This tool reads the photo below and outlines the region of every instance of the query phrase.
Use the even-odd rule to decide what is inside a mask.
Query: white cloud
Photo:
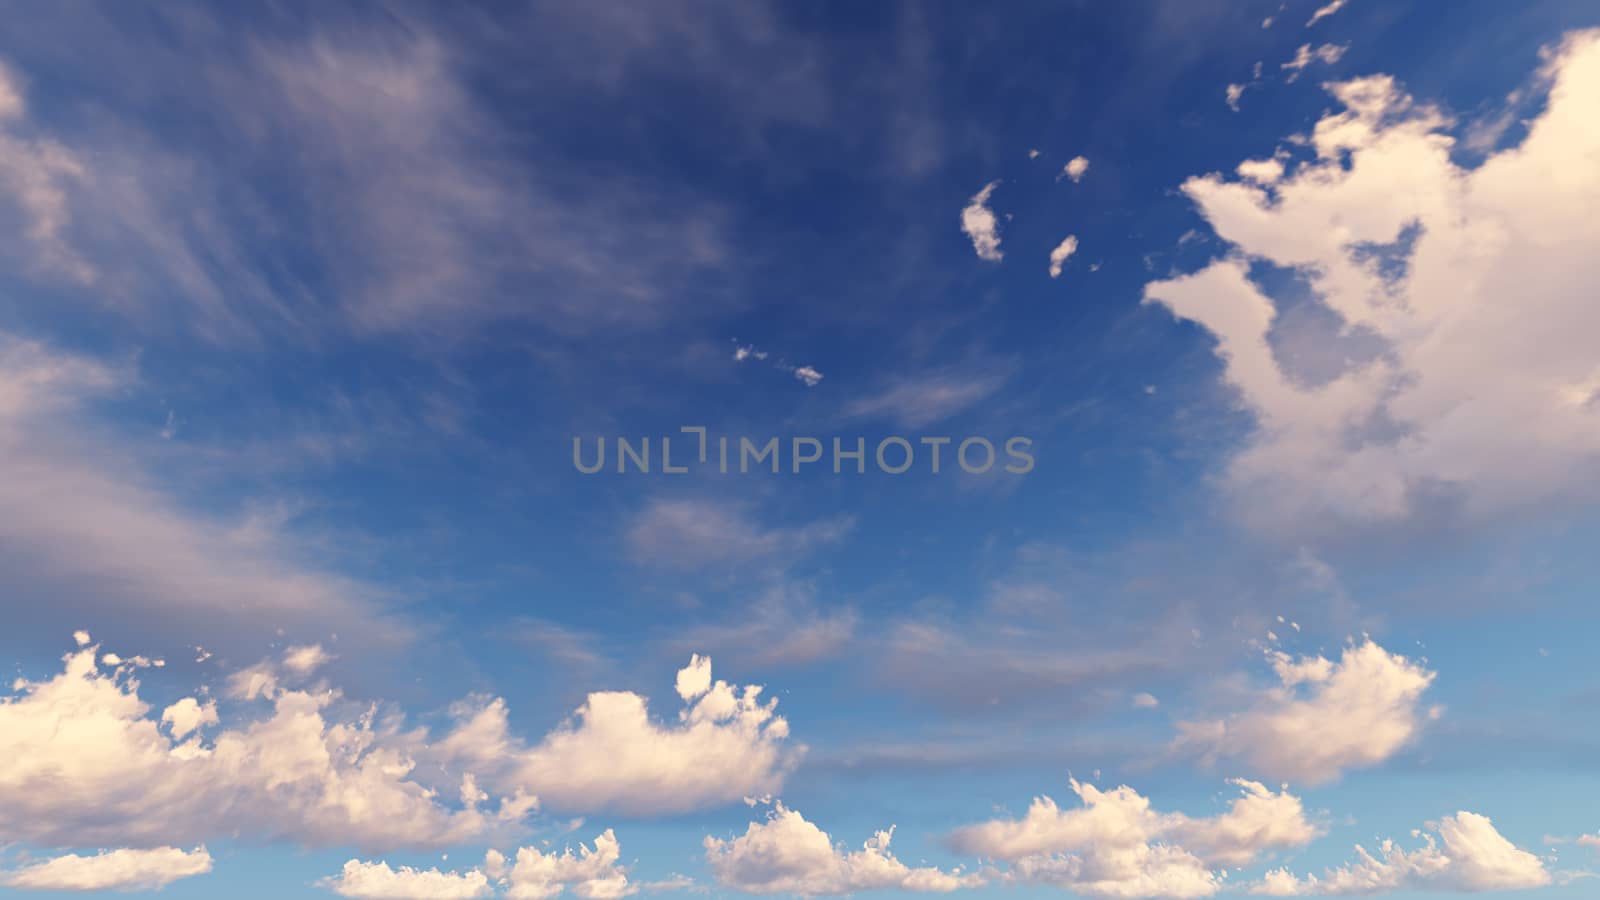
[[[267,717],[219,731],[209,739],[182,726],[206,721],[204,707],[196,721],[183,703],[169,707],[162,720],[152,718],[129,668],[103,672],[96,663],[96,645],[67,655],[63,672],[46,682],[19,680],[12,695],[0,698],[0,841],[17,840],[49,846],[185,844],[238,833],[311,844],[359,844],[365,846],[433,846],[458,841],[484,829],[489,821],[473,810],[452,812],[438,804],[433,791],[410,777],[414,764],[364,717],[349,721],[329,720],[336,694],[280,691]],[[171,738],[160,731],[161,721],[173,722]]]
[[[340,874],[321,880],[319,885],[341,896],[366,900],[470,900],[491,895],[493,891],[485,874],[477,870],[462,872],[442,872],[436,868],[421,870],[405,866],[395,869],[381,861],[368,862],[352,859],[345,863]]]
[[[119,849],[90,856],[64,855],[8,871],[0,871],[0,884],[20,890],[62,891],[67,892],[158,890],[175,881],[212,871],[212,858],[203,846],[187,852],[173,847],[161,847],[147,850]]]
[[[629,883],[626,868],[620,865],[620,844],[611,828],[596,837],[592,848],[581,845],[576,855],[569,847],[560,853],[540,851],[531,847],[520,847],[509,867],[504,855],[492,850],[488,853],[484,869],[490,877],[507,886],[503,896],[512,900],[544,900],[569,890],[585,900],[613,900],[636,893],[640,886]]]
[[[1278,651],[1268,654],[1281,685],[1260,692],[1253,708],[1223,718],[1181,723],[1178,747],[1211,757],[1241,758],[1267,777],[1314,783],[1330,782],[1347,769],[1368,767],[1384,761],[1416,739],[1424,719],[1438,712],[1421,708],[1421,697],[1436,676],[1422,665],[1367,641],[1346,648],[1337,662],[1318,656],[1294,658]]]
[[[17,76],[4,61],[0,59],[0,120],[19,118],[24,113],[25,107],[22,87]]]
[[[824,377],[822,373],[810,366],[800,366],[793,370],[794,376],[808,387],[815,387]]]
[[[966,411],[995,394],[1010,378],[1010,370],[998,365],[958,365],[930,369],[897,376],[872,392],[853,400],[846,408],[845,415],[851,418],[890,418],[908,428],[920,428]]]
[[[1276,156],[1268,159],[1242,161],[1236,168],[1237,174],[1246,181],[1265,186],[1273,185],[1282,179],[1285,173],[1284,161]]]
[[[1146,692],[1138,692],[1132,698],[1132,703],[1135,708],[1156,708],[1159,704],[1159,700],[1151,694]]]
[[[96,271],[75,252],[66,240],[65,233],[72,220],[68,191],[74,184],[91,180],[91,174],[77,154],[53,141],[24,139],[8,134],[8,123],[23,119],[27,111],[22,79],[0,59],[0,196],[10,193],[23,217],[20,227],[36,256],[26,261],[37,267],[85,283],[94,282]],[[0,229],[9,225],[0,207]]]
[[[844,537],[853,527],[853,519],[843,518],[820,520],[789,528],[767,526],[755,520],[745,505],[706,499],[652,499],[634,519],[624,537],[634,559],[663,567],[683,570],[767,561],[777,566]]]
[[[1494,154],[1475,170],[1454,164],[1445,116],[1413,101],[1387,77],[1377,76],[1331,86],[1345,110],[1319,120],[1309,141],[1317,156],[1270,187],[1209,176],[1190,179],[1183,188],[1235,253],[1192,275],[1146,285],[1146,298],[1211,331],[1230,382],[1258,427],[1225,476],[1246,518],[1275,531],[1344,528],[1408,519],[1423,509],[1455,508],[1468,520],[1590,493],[1600,441],[1600,374],[1588,336],[1600,323],[1589,285],[1600,279],[1600,225],[1591,212],[1600,202],[1600,170],[1588,163],[1600,149],[1593,111],[1600,102],[1600,30],[1571,34],[1549,57],[1550,100],[1520,145]],[[1274,303],[1247,275],[1253,259],[1294,268],[1343,323],[1338,334],[1361,336],[1383,347],[1331,376],[1309,380],[1273,351]]]
[[[1058,278],[1061,274],[1066,260],[1075,253],[1078,248],[1078,242],[1076,236],[1069,235],[1051,251],[1050,258],[1049,273],[1051,278]]]
[[[1003,259],[998,231],[998,220],[988,205],[991,195],[1000,182],[998,180],[988,184],[970,199],[969,204],[962,209],[961,220],[962,230],[970,239],[979,258],[986,261],[997,262]]]
[[[634,815],[674,814],[739,801],[745,796],[775,792],[805,749],[787,747],[788,723],[775,713],[776,698],[762,703],[760,686],[739,687],[717,679],[682,708],[674,724],[652,720],[646,698],[633,692],[594,692],[569,720],[529,747],[509,733],[506,705],[498,699],[457,709],[458,725],[427,751],[435,758],[478,772],[480,781],[510,795],[537,796],[542,809],[586,813],[605,810]],[[699,679],[709,678],[709,660],[701,658],[679,673],[680,684],[697,689]]]
[[[296,646],[289,647],[284,655],[283,665],[288,670],[298,675],[306,675],[329,662],[333,657],[325,651],[319,643],[310,645]]]
[[[959,829],[950,838],[954,848],[1009,862],[1008,877],[1019,882],[1049,884],[1094,898],[1170,897],[1186,898],[1211,896],[1223,888],[1222,868],[1251,864],[1268,851],[1304,846],[1321,833],[1306,817],[1301,800],[1285,791],[1274,792],[1259,783],[1235,780],[1242,793],[1224,814],[1196,820],[1181,813],[1163,813],[1152,809],[1149,801],[1127,785],[1105,792],[1074,779],[1070,784],[1084,806],[1062,811],[1050,797],[1036,797],[1024,818],[999,819]]]
[[[1090,161],[1085,157],[1080,155],[1070,160],[1064,167],[1059,177],[1066,177],[1075,183],[1080,182],[1090,167]]]
[[[106,631],[145,630],[156,617],[173,643],[199,640],[198,629],[235,639],[263,624],[352,633],[370,643],[392,645],[406,639],[406,629],[381,612],[367,588],[299,561],[305,555],[282,522],[255,514],[226,518],[187,510],[153,481],[137,445],[120,442],[110,454],[102,423],[87,417],[86,406],[139,386],[134,372],[0,333],[0,451],[12,476],[0,481],[0,583],[11,597],[36,599],[36,614],[17,626],[42,639],[46,630],[69,629],[92,617]]]
[[[678,672],[675,684],[676,689],[680,697],[687,702],[703,695],[709,691],[712,685],[711,658],[693,654],[688,666]]]
[[[1317,9],[1307,23],[1305,27],[1309,28],[1315,25],[1320,21],[1337,13],[1345,6],[1348,0],[1330,0],[1332,1]]]
[[[764,822],[751,822],[743,835],[725,840],[707,835],[704,841],[707,860],[718,884],[728,889],[757,894],[794,894],[802,896],[827,896],[874,890],[945,892],[983,884],[981,875],[928,867],[912,868],[899,861],[890,850],[893,826],[865,841],[860,850],[848,851],[835,846],[830,836],[797,812],[778,803]]]
[[[1287,81],[1293,82],[1298,79],[1302,71],[1315,60],[1330,65],[1339,61],[1348,49],[1348,45],[1323,44],[1315,49],[1308,43],[1299,47],[1294,58],[1280,67],[1290,72]]]
[[[224,719],[213,702],[202,705],[188,696],[153,717],[130,665],[107,672],[97,664],[98,644],[68,654],[62,673],[42,683],[19,678],[10,696],[0,696],[0,839],[54,847],[93,845],[156,846],[225,836],[390,850],[446,846],[512,829],[542,800],[550,808],[583,812],[612,808],[635,814],[680,813],[776,790],[804,750],[785,746],[789,726],[760,695],[761,689],[710,680],[709,661],[700,656],[679,677],[686,690],[699,691],[671,725],[650,720],[645,698],[628,692],[593,693],[574,717],[531,747],[509,733],[505,703],[495,698],[460,705],[457,726],[435,741],[426,731],[404,731],[398,713],[378,718],[375,707],[351,710],[336,691],[290,689],[269,663],[255,667],[238,695],[244,704]]]
[[[209,701],[203,705],[192,697],[185,697],[166,707],[162,714],[161,721],[169,725],[172,739],[180,741],[193,732],[206,725],[216,725],[220,722],[215,702]]]
[[[1226,86],[1225,95],[1225,99],[1228,106],[1236,113],[1240,110],[1240,101],[1248,85],[1239,83],[1232,83]]]
[[[1463,811],[1429,826],[1429,833],[1421,833],[1425,845],[1409,852],[1387,839],[1381,843],[1375,856],[1358,844],[1356,861],[1328,871],[1320,878],[1311,874],[1300,880],[1284,869],[1275,870],[1250,888],[1252,893],[1273,896],[1323,895],[1344,896],[1431,890],[1469,892],[1518,890],[1549,885],[1552,878],[1539,857],[1514,845],[1496,830],[1488,817]]]

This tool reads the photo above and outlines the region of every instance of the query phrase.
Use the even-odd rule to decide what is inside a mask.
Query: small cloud
[[[306,675],[330,661],[333,657],[325,651],[320,644],[307,645],[290,647],[284,654],[284,667],[297,675]]]
[[[1136,708],[1156,708],[1159,704],[1159,700],[1151,694],[1146,692],[1139,692],[1132,696],[1132,705]]]
[[[1340,11],[1346,4],[1349,0],[1332,0],[1332,1],[1316,10],[1311,18],[1306,24],[1306,28],[1312,27],[1320,21],[1333,15]]]
[[[1298,79],[1302,71],[1314,61],[1319,61],[1325,64],[1336,64],[1348,49],[1349,45],[1324,44],[1314,49],[1311,44],[1307,43],[1298,48],[1294,58],[1279,67],[1290,72],[1287,81],[1291,83]]]
[[[801,381],[808,387],[814,387],[823,380],[824,375],[811,366],[802,366],[794,369],[793,373],[796,378]]]
[[[1064,167],[1061,174],[1058,178],[1065,177],[1076,183],[1080,181],[1089,169],[1090,163],[1086,157],[1080,155],[1069,161]]]
[[[1036,149],[1030,149],[1028,152],[1028,159],[1035,159],[1039,157],[1040,151]]]
[[[1076,251],[1078,247],[1078,239],[1072,235],[1068,235],[1051,253],[1049,259],[1049,274],[1052,279],[1057,278],[1061,275],[1065,263]]]
[[[961,229],[969,238],[979,259],[997,263],[1003,259],[998,231],[998,220],[988,205],[991,195],[1000,182],[996,180],[990,183],[972,197],[961,213]]]

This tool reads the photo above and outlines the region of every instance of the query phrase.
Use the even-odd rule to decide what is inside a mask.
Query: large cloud
[[[699,656],[678,677],[677,688],[685,704],[674,724],[652,720],[646,698],[633,692],[594,692],[572,718],[530,747],[509,733],[506,705],[498,699],[458,709],[458,726],[428,752],[483,773],[488,784],[537,796],[545,809],[580,812],[603,810],[634,814],[680,813],[776,791],[804,749],[787,747],[788,723],[775,713],[776,699],[762,701],[760,686],[739,686],[710,678],[710,660]]]
[[[1252,176],[1236,181],[1215,174],[1188,180],[1183,189],[1235,253],[1194,274],[1147,285],[1147,300],[1210,331],[1227,380],[1256,419],[1257,430],[1226,475],[1248,518],[1265,527],[1325,528],[1405,520],[1420,511],[1456,508],[1476,518],[1565,497],[1593,483],[1600,448],[1600,375],[1591,338],[1600,324],[1591,286],[1600,276],[1600,225],[1593,212],[1600,199],[1600,125],[1592,112],[1600,102],[1600,30],[1570,34],[1548,60],[1549,101],[1520,145],[1494,154],[1474,170],[1455,164],[1447,116],[1410,98],[1386,75],[1329,86],[1344,111],[1321,118],[1308,140],[1315,157],[1275,174],[1273,168],[1246,163]],[[1309,340],[1337,349],[1332,372],[1309,372],[1278,349],[1294,326],[1250,275],[1253,262],[1293,268],[1339,322]]]
[[[212,858],[203,846],[187,852],[172,846],[145,850],[121,849],[89,856],[64,855],[9,871],[0,872],[0,884],[20,890],[62,891],[67,892],[157,890],[177,880],[207,873],[212,870]]]
[[[958,829],[949,839],[956,849],[1009,862],[1008,877],[1019,882],[1055,885],[1088,897],[1121,898],[1156,897],[1186,898],[1210,896],[1223,888],[1222,867],[1248,865],[1268,851],[1303,846],[1319,835],[1320,829],[1307,819],[1301,800],[1285,791],[1275,792],[1260,784],[1241,780],[1234,782],[1242,791],[1225,813],[1201,819],[1153,810],[1149,800],[1126,785],[1106,792],[1074,780],[1070,784],[1084,805],[1063,811],[1049,796],[1036,798],[1022,819],[999,819]]]
[[[434,744],[425,731],[403,731],[398,715],[378,717],[375,707],[351,709],[338,692],[308,681],[312,671],[269,661],[231,676],[228,703],[220,713],[214,700],[185,696],[158,712],[141,697],[137,672],[156,670],[160,661],[105,653],[80,632],[80,649],[66,656],[64,671],[47,681],[18,680],[11,696],[0,698],[0,839],[56,847],[109,846],[152,847],[224,836],[387,850],[441,847],[512,831],[537,803],[584,812],[607,807],[642,813],[687,811],[777,788],[794,757],[782,748],[788,725],[751,689],[709,679],[709,660],[696,659],[680,680],[680,693],[692,701],[673,726],[650,721],[644,697],[624,692],[594,693],[575,718],[530,747],[506,731],[504,703],[495,699]],[[303,647],[288,656],[299,662]]]
[[[1277,651],[1269,656],[1281,684],[1260,692],[1252,708],[1222,718],[1182,723],[1178,747],[1212,757],[1219,756],[1243,759],[1266,777],[1316,783],[1332,780],[1348,769],[1372,766],[1387,759],[1414,740],[1424,720],[1438,711],[1421,707],[1421,698],[1435,674],[1407,657],[1392,654],[1371,640],[1347,647],[1337,662],[1319,656],[1294,658]]]
[[[1405,891],[1437,890],[1473,892],[1518,890],[1551,884],[1551,877],[1540,858],[1515,846],[1495,829],[1490,818],[1463,810],[1429,827],[1439,835],[1424,833],[1425,846],[1413,851],[1406,851],[1388,839],[1383,842],[1376,857],[1358,844],[1356,861],[1326,872],[1322,879],[1311,874],[1300,880],[1283,868],[1269,873],[1251,892],[1273,896],[1317,895],[1350,896]]]
[[[753,894],[794,894],[802,896],[838,895],[870,890],[945,892],[983,884],[982,875],[928,867],[910,868],[898,859],[889,850],[894,828],[878,832],[857,850],[847,851],[835,846],[829,835],[795,811],[777,803],[766,821],[750,823],[744,834],[727,840],[709,836],[704,840],[707,859],[719,886]]]
[[[31,616],[8,624],[24,636],[41,637],[44,629],[66,629],[89,619],[116,633],[137,633],[174,647],[203,640],[211,646],[275,628],[343,633],[348,642],[391,645],[408,639],[408,629],[384,614],[371,589],[307,563],[309,555],[277,520],[250,515],[231,517],[192,511],[159,483],[145,454],[160,452],[123,433],[111,442],[107,422],[91,413],[95,403],[137,391],[140,379],[127,367],[98,361],[0,332],[0,452],[6,460],[7,477],[0,480],[0,585],[15,602],[31,604]]]

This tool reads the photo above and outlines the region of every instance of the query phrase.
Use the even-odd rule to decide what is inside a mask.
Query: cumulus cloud
[[[1068,235],[1051,252],[1049,259],[1049,273],[1051,278],[1058,278],[1061,274],[1066,260],[1074,254],[1078,248],[1078,242],[1076,236]]]
[[[1059,177],[1065,177],[1076,183],[1082,179],[1089,169],[1090,161],[1085,157],[1080,155],[1069,161],[1064,167]]]
[[[1415,740],[1425,719],[1437,715],[1437,708],[1424,710],[1420,700],[1436,675],[1420,663],[1389,652],[1370,639],[1345,648],[1338,662],[1319,656],[1295,658],[1275,650],[1268,656],[1281,684],[1260,692],[1253,708],[1221,718],[1181,723],[1177,747],[1209,757],[1240,758],[1268,777],[1318,784],[1333,780],[1346,770],[1379,764]]]
[[[1000,182],[998,180],[988,184],[971,198],[967,206],[963,208],[961,216],[962,231],[969,237],[979,258],[986,261],[997,262],[1003,260],[998,229],[998,220],[988,205],[991,195]]]
[[[984,883],[980,874],[930,867],[910,868],[889,851],[894,828],[876,832],[859,850],[847,851],[835,845],[830,836],[797,812],[777,803],[764,822],[751,822],[744,834],[727,840],[709,836],[703,841],[707,859],[717,883],[724,888],[755,894],[794,894],[802,896],[827,896],[874,890],[895,890],[925,892],[947,892]]]
[[[632,692],[594,692],[570,719],[530,747],[509,733],[506,704],[498,699],[457,708],[458,725],[429,751],[439,759],[478,771],[482,782],[511,795],[536,796],[543,809],[574,812],[613,811],[636,815],[670,814],[739,801],[745,796],[776,792],[804,749],[787,747],[788,723],[775,713],[776,698],[763,702],[761,686],[739,686],[710,678],[710,660],[700,657],[679,673],[679,692],[706,689],[690,698],[671,724],[651,719],[647,698]]]
[[[66,656],[63,672],[46,682],[19,680],[11,695],[0,700],[0,838],[49,846],[116,845],[155,846],[242,833],[315,845],[357,843],[366,846],[434,846],[456,842],[485,829],[485,817],[473,810],[450,811],[437,802],[434,791],[409,777],[414,763],[400,750],[388,745],[368,715],[344,722],[328,718],[336,693],[280,690],[265,717],[206,736],[194,730],[211,717],[179,701],[157,721],[139,695],[139,683],[128,666],[105,672],[96,661],[98,646],[91,645]],[[171,736],[160,732],[161,722],[171,723]]]
[[[1550,885],[1552,878],[1539,857],[1514,845],[1496,830],[1488,817],[1462,810],[1419,833],[1425,845],[1409,852],[1388,839],[1381,843],[1376,855],[1357,845],[1357,860],[1326,872],[1321,878],[1311,874],[1299,879],[1285,869],[1274,870],[1250,888],[1251,893],[1272,896],[1326,895],[1337,896],[1368,895],[1393,892],[1435,890],[1461,892],[1508,891]]]
[[[398,714],[378,717],[375,706],[339,715],[347,705],[335,690],[294,688],[296,677],[267,663],[251,668],[235,708],[224,721],[215,704],[184,697],[153,717],[131,665],[103,670],[99,646],[91,643],[65,656],[63,672],[45,682],[20,679],[0,702],[0,839],[54,847],[93,845],[153,847],[225,835],[297,842],[308,846],[353,845],[381,850],[440,847],[513,829],[543,798],[551,808],[582,811],[614,808],[633,813],[683,812],[777,789],[802,750],[785,748],[788,726],[757,688],[710,680],[709,660],[697,657],[679,678],[684,691],[699,691],[673,724],[652,721],[644,697],[626,692],[594,693],[574,717],[531,746],[509,733],[505,703],[497,698],[461,704],[456,726],[436,741],[425,731],[404,731]]]
[[[568,890],[587,900],[612,900],[635,893],[640,887],[629,882],[627,868],[620,865],[620,843],[610,828],[594,839],[592,848],[580,844],[576,854],[569,846],[560,853],[540,851],[531,847],[521,847],[509,865],[503,854],[492,850],[487,854],[484,871],[505,887],[503,896],[512,900],[540,900],[556,896]]]
[[[1589,492],[1600,447],[1600,374],[1588,336],[1600,325],[1590,286],[1600,277],[1600,226],[1592,213],[1600,197],[1600,170],[1589,163],[1600,148],[1592,111],[1600,101],[1600,30],[1569,34],[1547,59],[1548,102],[1520,145],[1504,149],[1469,171],[1452,162],[1448,119],[1435,108],[1413,101],[1386,75],[1330,86],[1344,110],[1321,118],[1308,140],[1315,157],[1269,185],[1212,175],[1190,179],[1183,188],[1234,253],[1191,275],[1146,285],[1146,298],[1211,331],[1228,382],[1257,421],[1255,434],[1231,462],[1225,478],[1249,519],[1267,528],[1325,529],[1405,520],[1425,509],[1453,509],[1469,520]],[[1341,322],[1331,341],[1347,334],[1379,345],[1379,352],[1358,354],[1330,376],[1309,377],[1273,349],[1277,306],[1250,275],[1255,262],[1294,269]]]
[[[824,378],[823,374],[812,366],[807,365],[797,367],[792,370],[796,379],[801,381],[808,387],[814,387],[821,382]]]
[[[345,863],[340,874],[321,880],[319,885],[341,896],[366,900],[468,900],[492,895],[488,877],[481,871],[475,869],[463,873],[439,871],[436,867],[424,870],[403,866],[396,869],[381,861],[370,862],[352,859]]]
[[[1186,898],[1211,896],[1223,888],[1223,867],[1250,865],[1268,851],[1304,846],[1322,832],[1306,816],[1301,800],[1285,791],[1275,792],[1257,782],[1234,780],[1241,793],[1225,813],[1201,819],[1153,810],[1149,800],[1127,785],[1106,792],[1072,779],[1071,786],[1084,805],[1063,811],[1049,796],[1037,797],[1021,819],[999,819],[958,829],[949,840],[954,848],[1008,862],[1007,877],[1018,882],[1054,885],[1091,898],[1165,897]]]
[[[212,871],[212,859],[204,846],[188,851],[168,846],[144,850],[120,849],[91,856],[64,855],[9,871],[0,871],[0,884],[20,890],[58,891],[69,892],[158,890],[175,881]]]

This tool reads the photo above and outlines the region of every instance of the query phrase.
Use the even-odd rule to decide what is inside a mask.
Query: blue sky
[[[1600,865],[1594,533],[1600,412],[1595,204],[1600,200],[1600,11],[1588,2],[1141,2],[888,4],[38,5],[0,20],[0,651],[15,682],[0,703],[0,891],[35,897],[153,889],[173,898],[961,894],[1105,898],[1504,892],[1590,897]],[[694,460],[694,429],[782,448],[781,471],[728,472]],[[653,441],[653,471],[616,472],[617,438]],[[970,437],[996,447],[995,468],[966,473],[954,453]],[[873,450],[894,437],[914,451],[907,473],[883,472]],[[865,472],[833,469],[833,440],[866,447]],[[613,452],[600,474],[575,468],[573,442]],[[793,469],[794,439],[816,438],[823,460]],[[1033,463],[1007,472],[1009,438]]]

